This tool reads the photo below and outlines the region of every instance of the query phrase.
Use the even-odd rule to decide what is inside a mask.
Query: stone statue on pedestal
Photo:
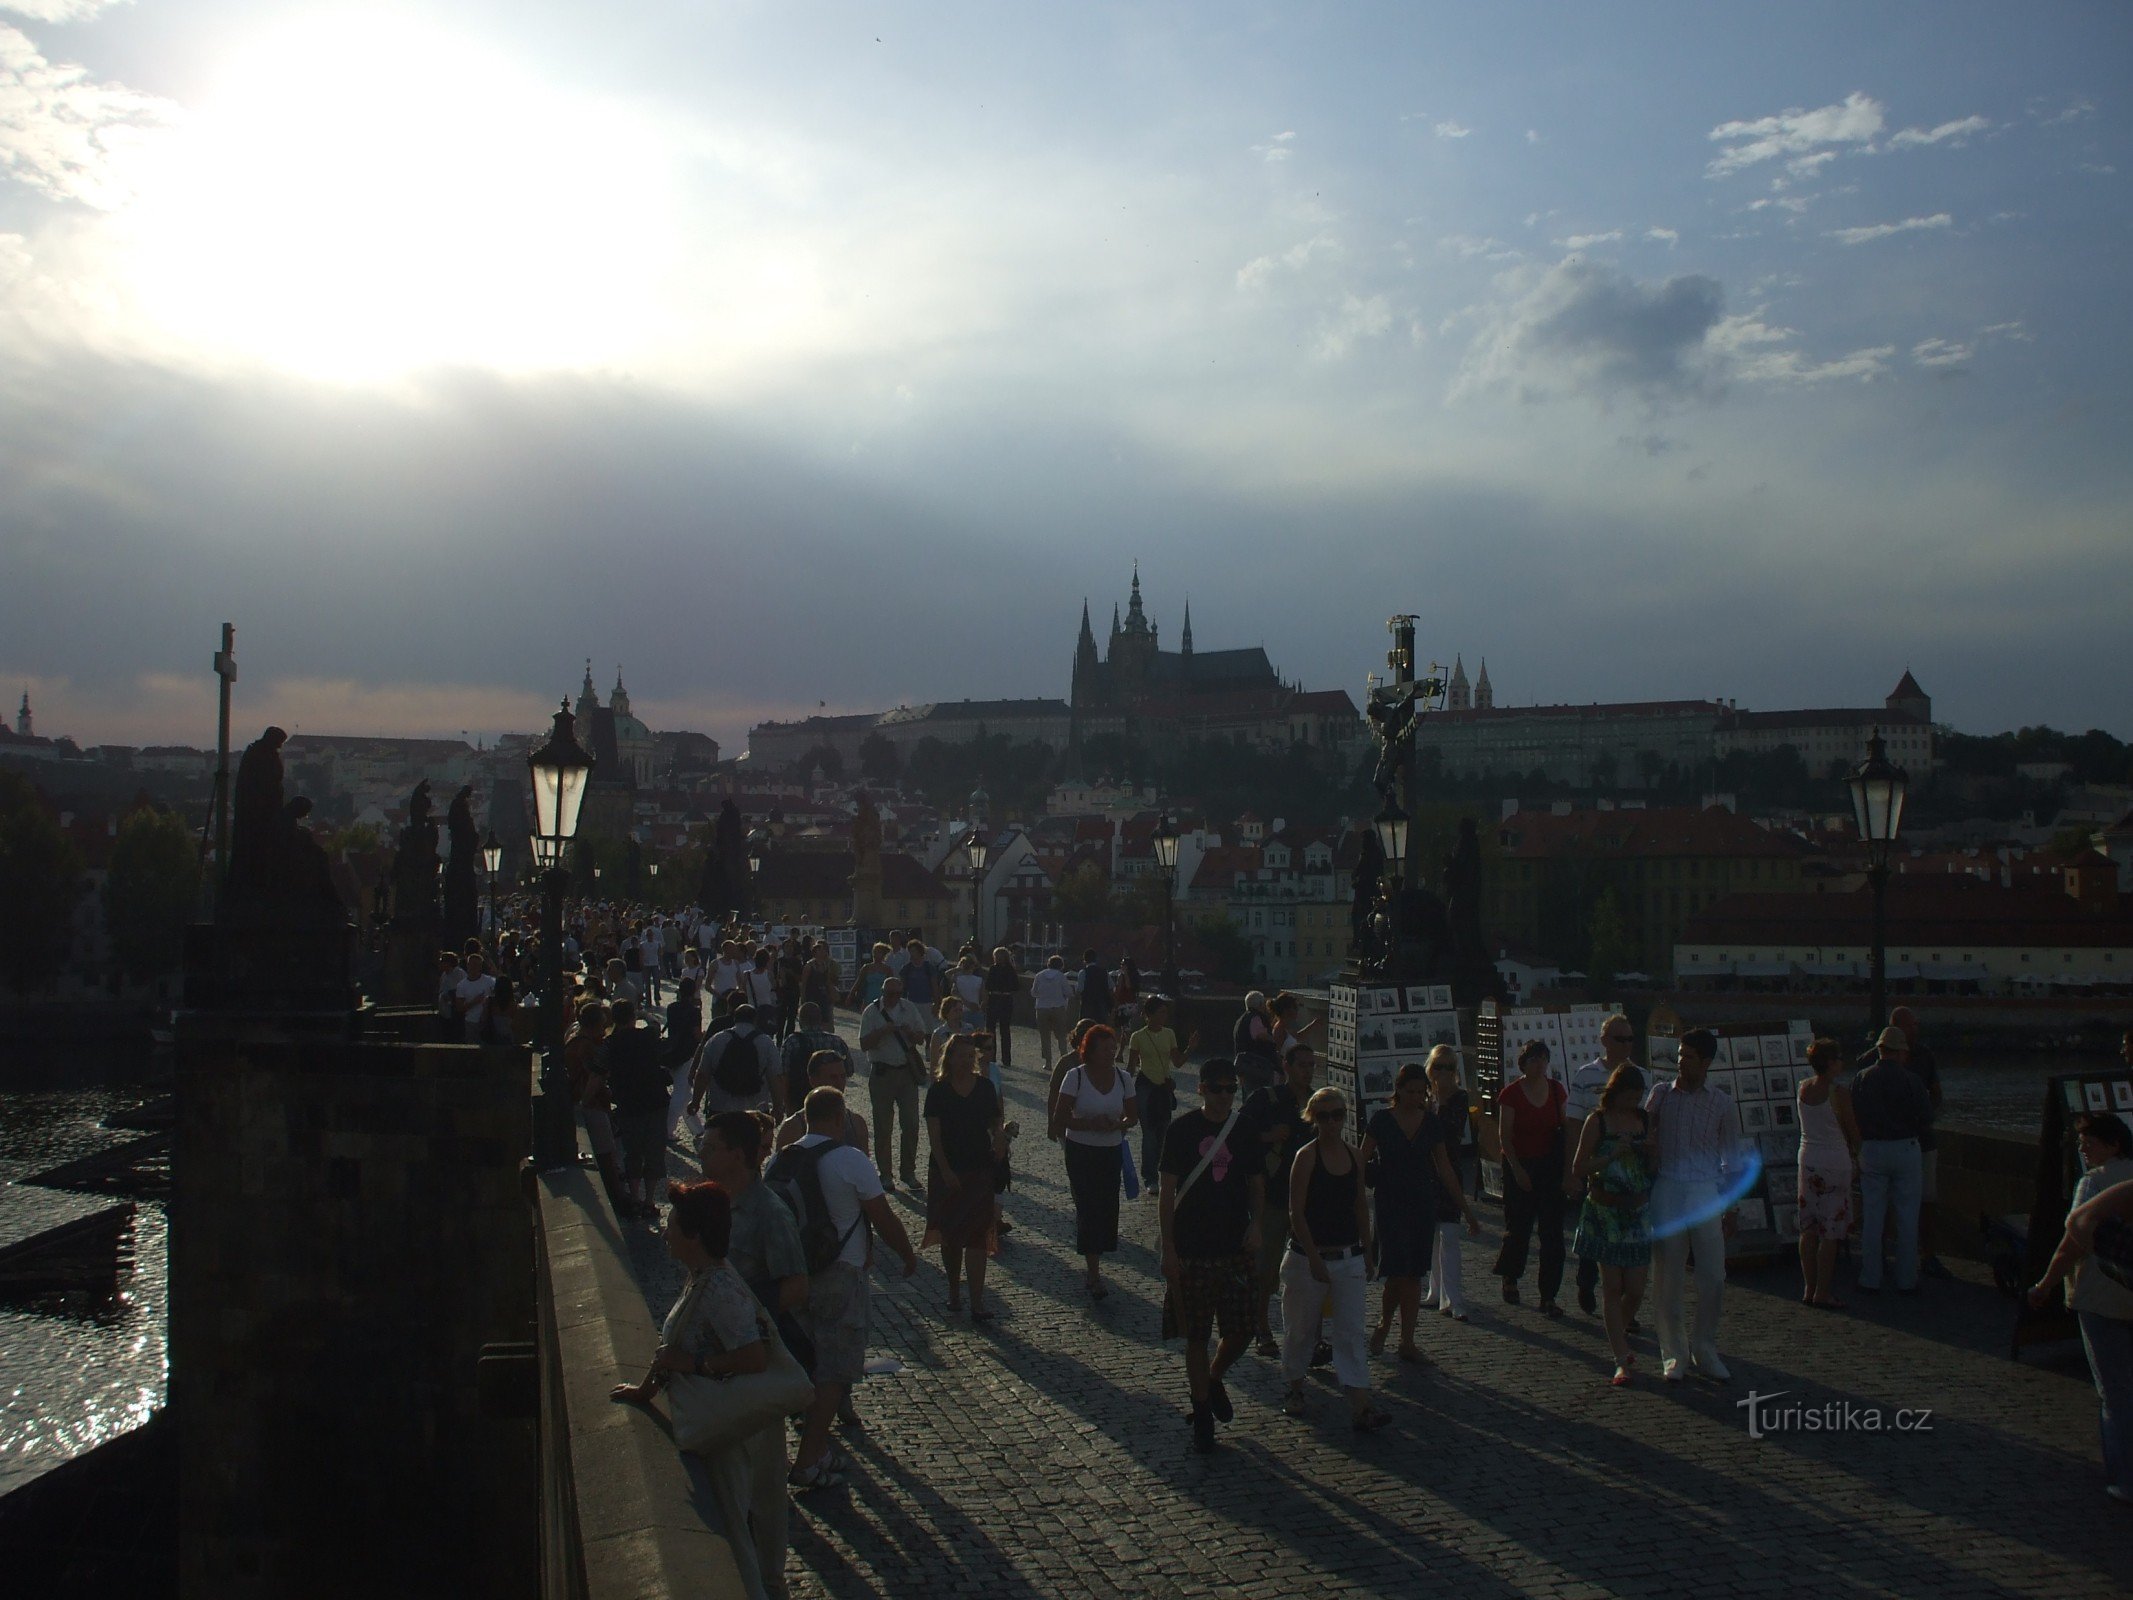
[[[439,826],[432,816],[429,781],[425,779],[419,783],[409,801],[409,821],[400,833],[393,868],[394,926],[403,928],[421,926],[435,930],[438,923]]]
[[[477,870],[481,842],[471,812],[472,788],[464,785],[450,804],[447,821],[450,843],[450,858],[444,874],[444,908],[443,923],[444,945],[456,951],[464,947],[465,941],[479,933],[479,898]]]
[[[234,787],[229,869],[217,905],[216,922],[282,925],[345,925],[349,913],[332,881],[324,852],[302,820],[312,808],[308,798],[284,802],[281,748],[288,735],[272,725],[243,753]]]

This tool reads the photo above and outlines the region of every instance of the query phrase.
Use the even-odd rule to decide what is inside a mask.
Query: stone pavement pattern
[[[851,1486],[795,1500],[789,1580],[795,1596],[1178,1596],[1417,1595],[1590,1597],[1713,1594],[2121,1596],[2133,1591],[2133,1512],[2102,1495],[2093,1388],[2079,1375],[2010,1363],[2002,1347],[2011,1312],[1975,1269],[1914,1299],[1888,1296],[1849,1316],[1799,1306],[1795,1274],[1778,1267],[1742,1273],[1729,1286],[1722,1341],[1734,1380],[1610,1389],[1604,1335],[1574,1308],[1558,1323],[1496,1297],[1492,1208],[1464,1256],[1473,1320],[1425,1319],[1426,1368],[1372,1363],[1392,1428],[1358,1440],[1328,1373],[1315,1373],[1317,1415],[1302,1421],[1281,1414],[1278,1365],[1247,1354],[1228,1382],[1238,1413],[1211,1457],[1190,1451],[1180,1346],[1157,1339],[1162,1292],[1154,1201],[1128,1202],[1106,1302],[1084,1295],[1060,1155],[1044,1137],[1036,1037],[1019,1029],[1007,1100],[1022,1129],[1006,1211],[1015,1224],[987,1285],[999,1319],[983,1331],[948,1319],[937,1251],[910,1281],[877,1273],[872,1351],[905,1364],[857,1391],[866,1430],[842,1435]],[[1738,1402],[1752,1389],[1805,1402],[1933,1409],[1930,1433],[1790,1433],[1751,1441]],[[649,1236],[641,1241],[648,1300],[663,1313],[674,1287]],[[915,1242],[923,1229],[916,1196],[898,1195]]]

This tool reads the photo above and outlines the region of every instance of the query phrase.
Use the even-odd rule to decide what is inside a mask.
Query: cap
[[[1901,1028],[1892,1025],[1884,1028],[1877,1039],[1877,1049],[1886,1052],[1891,1051],[1908,1054],[1909,1050],[1908,1038]]]

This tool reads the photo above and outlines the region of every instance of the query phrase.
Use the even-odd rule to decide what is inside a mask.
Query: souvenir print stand
[[[1466,1077],[1461,1014],[1454,1008],[1449,984],[1397,985],[1344,979],[1329,988],[1324,1083],[1341,1091],[1352,1107],[1345,1134],[1351,1143],[1359,1143],[1374,1112],[1390,1107],[1399,1069],[1408,1063],[1424,1064],[1435,1045],[1446,1044],[1462,1052],[1462,1077]]]

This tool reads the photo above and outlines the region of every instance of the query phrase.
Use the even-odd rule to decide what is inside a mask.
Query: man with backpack
[[[695,1097],[691,1109],[706,1117],[729,1110],[760,1110],[775,1106],[778,1115],[783,1115],[783,1089],[775,1043],[768,1033],[759,1029],[754,1008],[744,1003],[733,1010],[728,1027],[710,1036],[699,1052],[692,1077]]]
[[[801,1491],[838,1486],[842,1480],[828,1442],[829,1429],[851,1387],[862,1378],[870,1325],[870,1285],[866,1270],[870,1225],[902,1260],[906,1278],[917,1271],[917,1255],[867,1155],[840,1140],[847,1112],[842,1092],[826,1087],[811,1090],[804,1103],[808,1134],[773,1160],[765,1181],[794,1208],[809,1275],[808,1298],[797,1319],[814,1348],[814,1395],[788,1483]]]
[[[1264,1146],[1239,1135],[1238,1072],[1233,1061],[1218,1058],[1202,1063],[1199,1079],[1202,1107],[1172,1121],[1160,1151],[1160,1204],[1161,1269],[1170,1289],[1164,1330],[1174,1322],[1184,1338],[1194,1450],[1205,1454],[1215,1448],[1214,1424],[1232,1420],[1233,1408],[1222,1377],[1249,1346],[1256,1321],[1257,1263],[1265,1200]],[[1210,1361],[1207,1341],[1219,1327],[1219,1342]]]
[[[781,1072],[784,1082],[784,1105],[796,1112],[810,1087],[810,1066],[815,1055],[827,1051],[844,1056],[849,1067],[850,1050],[844,1039],[826,1027],[821,1007],[813,1000],[799,1006],[798,1027],[781,1045]]]

